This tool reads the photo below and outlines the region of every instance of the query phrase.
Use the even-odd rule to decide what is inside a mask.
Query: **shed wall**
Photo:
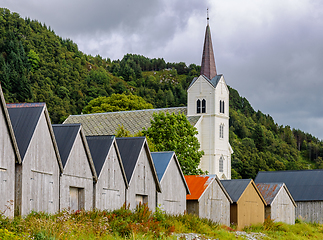
[[[149,162],[147,153],[143,147],[139,155],[136,166],[129,184],[129,187],[126,193],[127,204],[130,204],[130,209],[134,209],[137,205],[136,200],[136,195],[144,196],[144,203],[147,203],[149,208],[153,211],[155,211],[156,203],[157,203],[156,198],[156,183],[154,179],[152,171]]]
[[[84,197],[84,210],[91,210],[93,207],[93,179],[91,169],[89,164],[87,155],[80,134],[78,134],[76,138],[69,157],[64,168],[64,171],[60,178],[60,209],[68,209],[70,206],[70,187],[78,188],[82,190]]]
[[[296,211],[296,218],[299,218],[307,222],[314,222],[323,223],[323,201],[310,201],[304,202],[300,201],[295,203],[297,204]]]
[[[199,204],[198,200],[187,200],[187,213],[189,214],[193,214],[197,216],[199,216]]]
[[[40,118],[22,163],[21,171],[20,173],[16,174],[17,187],[21,187],[21,195],[17,197],[20,199],[18,210],[21,215],[28,215],[32,210],[37,211],[43,211],[49,213],[56,213],[59,209],[59,175],[60,171],[57,158],[44,113],[40,117]]]
[[[214,182],[210,185],[208,187],[203,194],[199,201],[199,217],[211,219],[212,221],[220,223],[229,226],[230,224],[230,203],[228,199],[220,186],[217,181],[212,181]]]
[[[6,121],[2,111],[1,106],[0,107],[0,197],[0,212],[6,216],[12,218],[14,214],[14,200],[15,178],[15,154],[14,150],[9,133]]]
[[[294,224],[295,222],[295,207],[293,203],[285,189],[286,188],[281,188],[281,189],[278,193],[270,208],[271,215],[271,219],[272,219],[276,222],[284,222],[288,224]],[[270,214],[270,213],[267,213],[268,211],[268,207],[266,207],[266,216]]]
[[[123,177],[122,172],[117,155],[116,149],[114,145],[112,144],[111,148],[108,154],[99,176],[98,172],[98,180],[95,186],[94,196],[95,202],[94,207],[100,210],[112,210],[121,208],[125,201],[125,197],[126,185]]]
[[[260,197],[255,189],[252,184],[249,184],[248,186],[243,193],[237,203],[237,229],[240,230],[246,226],[250,226],[252,224],[263,223],[265,218],[265,206]]]
[[[157,200],[158,206],[168,214],[184,214],[186,207],[186,194],[187,194],[185,185],[179,169],[175,162],[174,158],[172,158],[164,175],[161,182],[161,187],[162,193],[157,193]]]

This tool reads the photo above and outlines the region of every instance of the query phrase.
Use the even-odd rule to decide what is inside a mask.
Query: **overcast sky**
[[[206,23],[206,8],[209,7],[210,25],[218,73],[224,74],[227,84],[239,91],[240,95],[246,97],[254,108],[272,116],[278,124],[287,125],[310,133],[323,140],[323,80],[323,1],[319,0],[157,0],[52,0],[2,0],[0,5],[14,12],[18,12],[20,16],[35,19],[51,27],[59,36],[73,40],[83,52],[94,56],[98,54],[105,58],[120,59],[127,53],[139,54],[151,58],[163,58],[168,62],[180,62],[200,64]]]

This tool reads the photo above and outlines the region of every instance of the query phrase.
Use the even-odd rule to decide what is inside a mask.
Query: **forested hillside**
[[[7,9],[0,8],[0,80],[5,94],[6,102],[46,102],[53,123],[60,123],[71,114],[80,114],[89,101],[100,96],[110,96],[114,93],[134,94],[142,97],[155,108],[181,106],[186,106],[186,90],[192,79],[199,75],[200,67],[193,64],[188,66],[184,63],[166,63],[162,58],[150,59],[143,56],[130,54],[125,55],[122,60],[116,60],[104,59],[98,55],[94,57],[81,52],[73,41],[59,37],[50,27],[35,20],[23,19],[16,13],[12,13]],[[288,126],[278,126],[271,117],[253,109],[247,99],[240,97],[237,91],[230,88],[230,142],[234,151],[232,158],[233,176],[247,178],[255,176],[259,170],[279,170],[292,169],[323,168],[323,143],[312,135],[293,129]]]

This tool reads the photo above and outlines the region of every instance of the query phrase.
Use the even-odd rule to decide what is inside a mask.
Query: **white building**
[[[211,174],[216,174],[221,179],[231,179],[231,159],[232,149],[229,142],[229,90],[224,79],[223,75],[217,75],[213,51],[209,23],[206,28],[205,38],[201,68],[201,74],[198,78],[194,78],[188,89],[187,116],[202,116],[195,125],[198,131],[198,138],[204,153],[200,163],[200,167],[203,171],[207,171]]]

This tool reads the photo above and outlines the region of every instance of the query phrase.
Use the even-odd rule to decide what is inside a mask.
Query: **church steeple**
[[[201,75],[203,75],[210,79],[210,80],[217,75],[216,69],[214,56],[212,42],[211,38],[211,34],[209,24],[209,20],[208,11],[207,14],[207,24],[206,28],[204,44],[202,60],[201,67]]]

